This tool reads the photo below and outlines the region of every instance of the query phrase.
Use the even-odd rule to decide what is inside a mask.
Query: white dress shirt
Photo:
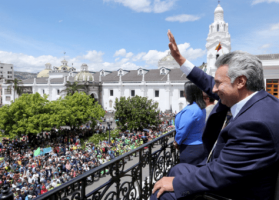
[[[230,108],[232,115],[233,118],[237,117],[236,116],[245,104],[257,93],[259,92],[257,91],[253,93],[244,99],[235,104]]]

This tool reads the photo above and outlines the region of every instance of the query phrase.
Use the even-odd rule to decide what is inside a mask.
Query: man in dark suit
[[[273,96],[264,91],[264,86],[263,69],[261,61],[255,56],[242,52],[233,52],[219,57],[216,63],[217,70],[214,78],[208,75],[181,56],[173,36],[169,30],[168,34],[170,41],[169,45],[172,55],[180,65],[182,71],[186,74],[187,78],[196,84],[211,97],[219,100],[209,116],[203,135],[204,147],[207,155],[212,155],[208,161],[196,166],[185,164],[179,164],[172,168],[169,173],[169,177],[164,177],[155,184],[151,198],[153,200],[160,197],[160,200],[169,199],[191,199],[194,195],[208,192],[217,194],[234,199],[253,199],[268,200],[273,198],[274,189],[278,171],[279,149],[279,100]],[[222,129],[227,113],[230,110],[232,114],[232,118],[226,127]]]

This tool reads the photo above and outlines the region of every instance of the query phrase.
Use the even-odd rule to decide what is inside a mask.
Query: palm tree
[[[8,80],[7,83],[11,83],[13,85],[8,87],[10,88],[8,89],[11,89],[12,86],[14,88],[14,101],[15,99],[15,94],[17,93],[19,97],[23,92],[23,91],[22,87],[20,87],[22,84],[22,80],[16,79],[16,78],[13,80]]]
[[[66,92],[68,96],[69,95],[73,95],[76,91],[77,92],[81,90],[86,90],[86,87],[83,85],[78,85],[78,82],[76,81],[72,83],[68,81],[67,82],[65,86],[66,86],[66,89],[61,91],[62,92]]]

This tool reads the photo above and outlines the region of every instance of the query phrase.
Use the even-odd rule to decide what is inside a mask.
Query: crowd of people
[[[146,142],[151,140],[161,135],[167,129],[166,121],[159,129],[154,130],[131,132],[128,131],[119,133],[119,137],[112,138],[109,145],[108,141],[100,141],[99,144],[94,144],[87,141],[88,137],[92,136],[93,132],[90,128],[72,131],[67,129],[53,130],[47,133],[43,133],[36,136],[32,135],[24,136],[22,138],[13,140],[5,139],[0,144],[0,186],[8,184],[16,200],[31,199],[45,193],[50,190],[76,177],[89,170],[99,166],[141,145]],[[45,154],[43,149],[49,149],[51,146],[51,151]],[[35,153],[37,149],[41,149],[39,153]],[[83,149],[80,141],[84,142]]]

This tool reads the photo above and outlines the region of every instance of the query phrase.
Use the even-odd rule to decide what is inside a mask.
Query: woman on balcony
[[[203,130],[205,126],[206,111],[205,109],[206,105],[203,99],[202,91],[196,85],[189,81],[184,84],[184,95],[186,100],[189,104],[182,110],[176,115],[175,122],[176,134],[174,143],[174,147],[179,148],[180,154],[180,163],[187,163],[195,165],[199,164],[205,157],[202,139]]]

